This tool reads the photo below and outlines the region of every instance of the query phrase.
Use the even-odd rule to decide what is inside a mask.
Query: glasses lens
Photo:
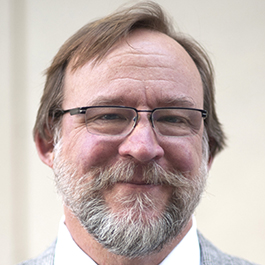
[[[100,135],[125,135],[129,133],[133,129],[134,125],[134,119],[138,115],[133,109],[120,107],[94,107],[86,110],[86,126],[89,133]]]
[[[154,127],[157,132],[162,135],[169,136],[185,136],[195,134],[197,134],[200,129],[202,122],[202,116],[201,112],[197,110],[187,109],[156,109],[153,114],[153,121]]]

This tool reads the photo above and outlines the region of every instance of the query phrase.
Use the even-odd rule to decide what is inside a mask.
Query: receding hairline
[[[140,54],[144,54],[143,49],[144,46],[138,46],[131,43],[137,41],[138,43],[146,41],[148,42],[149,40],[147,36],[150,34],[157,37],[158,41],[153,40],[149,42],[156,42],[155,46],[159,46],[159,41],[160,41],[162,48],[165,52],[164,46],[165,42],[159,40],[166,40],[166,39],[171,40],[171,44],[169,41],[167,43],[174,49],[174,53],[172,50],[172,54],[176,54],[180,58],[188,59],[194,66],[196,68],[201,81],[201,77],[197,67],[193,59],[182,44],[177,40],[173,37],[163,32],[159,31],[155,29],[146,28],[142,28],[136,28],[132,30],[126,35],[121,38],[115,42],[111,48],[103,55],[105,56],[100,56],[96,54],[91,58],[87,58],[87,60],[82,59],[82,63],[79,63],[80,55],[73,57],[69,62],[67,66],[67,70],[73,72],[87,64],[90,63],[93,68],[96,65],[100,64],[110,57],[113,51],[116,51],[123,47],[124,45],[131,48],[131,53]],[[115,56],[119,56],[125,53],[129,53],[129,50],[116,54]],[[166,56],[167,54],[161,52],[161,56]],[[151,53],[147,52],[146,54],[148,55]],[[160,55],[157,52],[156,55]],[[160,37],[163,36],[163,38]]]

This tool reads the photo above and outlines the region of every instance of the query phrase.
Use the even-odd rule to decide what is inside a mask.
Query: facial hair
[[[62,139],[56,144],[54,152],[55,154],[54,164],[55,182],[59,193],[62,197],[65,204],[74,214],[88,233],[92,235],[101,245],[112,253],[130,258],[142,257],[149,254],[160,251],[165,245],[181,233],[183,229],[187,224],[200,200],[202,194],[204,190],[207,177],[207,173],[208,149],[207,140],[204,140],[204,153],[199,171],[197,176],[185,176],[181,173],[176,171],[171,172],[165,170],[155,162],[140,165],[131,159],[120,161],[113,165],[104,167],[92,168],[87,173],[82,176],[77,175],[76,166],[66,159],[62,157]],[[158,201],[148,192],[143,193],[136,192],[117,199],[121,206],[119,211],[115,212],[108,205],[102,193],[111,188],[118,182],[129,182],[133,179],[135,170],[140,167],[142,174],[142,181],[147,184],[156,185],[164,185],[174,188],[169,200],[163,211],[157,209],[157,205]],[[155,212],[152,217],[146,215],[151,211]]]

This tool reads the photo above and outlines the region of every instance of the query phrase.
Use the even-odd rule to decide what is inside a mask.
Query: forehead
[[[63,107],[71,108],[81,106],[101,104],[116,104],[153,107],[169,104],[173,105],[177,102],[189,102],[189,106],[202,107],[203,103],[203,93],[200,75],[193,61],[184,49],[173,39],[161,33],[144,30],[137,30],[126,38],[115,45],[101,62],[95,65],[90,62],[73,72],[70,65],[67,70],[65,79]]]

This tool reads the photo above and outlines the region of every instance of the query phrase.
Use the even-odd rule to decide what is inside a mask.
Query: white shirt
[[[64,223],[64,216],[60,223],[56,247],[55,252],[55,258],[54,265],[70,265],[74,264],[81,265],[97,265],[86,253],[81,250],[72,238],[70,233]],[[193,216],[193,223],[191,228],[186,235],[182,240],[172,251],[159,265],[171,265],[175,264],[184,265],[200,265],[200,251],[198,238],[197,233],[196,221]]]

